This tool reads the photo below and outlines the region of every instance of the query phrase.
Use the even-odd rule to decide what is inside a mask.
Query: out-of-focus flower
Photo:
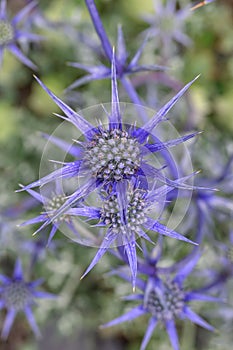
[[[35,298],[51,298],[55,297],[52,294],[40,291],[35,289],[44,281],[40,279],[32,282],[27,282],[24,280],[22,268],[20,260],[18,259],[15,264],[14,272],[12,279],[4,275],[0,275],[0,309],[7,308],[7,313],[6,318],[4,323],[1,335],[2,339],[7,339],[9,335],[11,329],[17,313],[22,311],[24,312],[31,327],[36,337],[40,337],[40,331],[37,325],[31,308],[35,302]]]
[[[159,49],[161,54],[163,58],[171,58],[175,51],[176,51],[174,42],[177,42],[183,45],[187,46],[191,44],[190,38],[186,35],[185,30],[185,22],[188,17],[192,14],[190,10],[190,5],[184,7],[178,10],[176,9],[177,1],[175,0],[166,0],[165,2],[162,0],[153,0],[155,13],[153,14],[148,14],[143,16],[144,20],[151,26],[146,31],[151,38],[152,36],[154,41],[159,40],[156,44]]]
[[[116,63],[116,74],[118,79],[119,79],[127,93],[133,103],[142,104],[138,95],[128,76],[134,73],[146,71],[160,71],[166,69],[164,66],[150,64],[140,66],[139,61],[147,41],[147,39],[143,41],[141,45],[131,60],[128,60],[129,54],[127,50],[123,33],[121,26],[118,26],[118,35],[116,49],[116,55],[115,59]],[[91,18],[97,34],[99,37],[104,56],[108,60],[109,66],[103,64],[94,66],[90,66],[79,63],[69,63],[73,67],[85,70],[89,74],[77,80],[68,87],[67,90],[73,89],[90,81],[103,79],[111,77],[112,46],[102,23],[94,1],[92,0],[86,0],[86,5],[90,14]],[[96,47],[89,47],[96,51]]]
[[[127,60],[129,55],[126,48],[122,27],[118,25],[118,42],[116,52],[116,70],[117,76],[124,85],[129,81],[126,76],[134,73],[146,71],[161,71],[167,68],[162,66],[156,65],[140,65],[138,62],[142,54],[144,47],[146,43],[146,39],[142,44],[134,56],[128,64]],[[103,64],[96,66],[87,65],[76,62],[69,62],[69,65],[76,68],[85,70],[89,74],[77,80],[68,87],[67,90],[73,89],[78,87],[84,84],[94,80],[99,80],[109,78],[111,78],[111,67]],[[111,66],[112,55],[111,53],[111,56],[107,58]]]
[[[19,23],[23,20],[25,16],[29,16],[30,11],[38,4],[35,0],[31,2],[19,12],[15,16],[12,20],[8,19],[6,8],[6,0],[1,0],[0,5],[0,67],[2,62],[4,51],[6,49],[10,51],[14,55],[25,65],[34,70],[38,70],[37,69],[36,65],[27,57],[24,54],[19,48],[20,40],[26,40],[31,42],[38,41],[42,40],[42,37],[36,34],[31,32],[27,32],[22,29],[18,27]]]
[[[125,322],[130,321],[140,316],[147,314],[151,317],[143,340],[141,346],[140,350],[145,350],[154,330],[159,322],[162,322],[165,327],[174,350],[180,350],[179,341],[175,323],[175,319],[188,319],[192,322],[211,331],[215,329],[189,307],[189,301],[221,302],[221,299],[206,294],[198,290],[187,291],[184,287],[184,281],[189,276],[196,264],[199,258],[199,254],[190,254],[189,258],[184,260],[184,263],[180,265],[178,270],[174,275],[168,272],[174,268],[168,268],[162,277],[158,272],[156,265],[161,254],[160,250],[157,257],[153,257],[141,266],[141,272],[143,268],[144,279],[137,277],[136,285],[142,292],[139,294],[134,294],[124,298],[127,300],[138,300],[140,304],[129,311],[125,314],[113,320],[102,326],[103,328],[113,326]],[[128,280],[127,274],[123,273],[119,271],[112,272],[126,280]]]

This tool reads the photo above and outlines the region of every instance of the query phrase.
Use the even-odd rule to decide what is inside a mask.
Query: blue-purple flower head
[[[74,179],[75,187],[73,192],[64,199],[63,203],[57,201],[49,203],[46,213],[42,213],[39,217],[32,219],[30,223],[44,222],[36,232],[53,223],[54,231],[59,223],[69,216],[85,217],[90,220],[99,219],[98,225],[108,226],[107,233],[103,238],[99,249],[88,270],[90,270],[110,247],[113,242],[125,246],[132,273],[132,281],[134,287],[137,270],[136,243],[136,236],[141,236],[149,240],[144,230],[151,230],[169,236],[191,242],[184,237],[160,224],[158,220],[149,218],[146,211],[153,201],[161,203],[159,184],[165,185],[161,190],[165,197],[172,187],[191,190],[195,188],[185,182],[191,175],[181,179],[169,179],[163,172],[164,164],[158,169],[153,161],[155,154],[181,143],[195,136],[195,133],[172,140],[163,142],[153,135],[154,128],[164,120],[169,111],[195,80],[190,82],[146,123],[138,127],[135,122],[130,125],[123,122],[123,114],[119,100],[117,87],[115,59],[113,54],[111,79],[112,85],[111,111],[107,111],[103,106],[102,112],[107,120],[97,126],[87,120],[80,114],[73,110],[58,98],[37,78],[38,82],[65,114],[65,117],[58,115],[63,119],[74,125],[82,135],[80,139],[75,141],[75,148],[70,146],[71,153],[76,156],[73,162],[63,163],[61,168],[24,187],[23,190],[32,191],[32,187],[39,187],[58,180],[64,181]],[[90,195],[95,195],[95,201],[101,202],[101,209],[88,204]],[[52,136],[50,141],[67,150],[67,145]],[[134,106],[134,115],[130,118],[136,119],[139,106]],[[45,200],[34,191],[30,193],[41,201]],[[100,195],[101,190],[105,192],[105,197]],[[172,167],[169,161],[165,166]]]
[[[96,240],[88,241],[82,238],[76,225],[75,218],[81,217],[86,221],[96,222],[97,228],[104,229],[105,232],[103,240],[95,256],[82,277],[84,277],[97,263],[108,249],[113,246],[123,246],[126,254],[127,260],[131,268],[132,280],[133,288],[135,285],[137,270],[137,258],[135,241],[139,237],[143,238],[151,243],[153,243],[155,233],[157,233],[190,243],[195,243],[184,236],[160,223],[158,219],[164,208],[166,195],[173,189],[173,186],[163,185],[153,190],[147,190],[139,186],[139,180],[133,184],[125,180],[116,183],[115,189],[111,189],[107,186],[99,191],[100,201],[99,199],[100,207],[87,205],[84,201],[71,207],[51,222],[51,229],[48,241],[49,245],[57,230],[63,225],[62,231],[69,237],[69,229],[72,233],[75,241],[84,244],[93,245],[97,245]],[[46,223],[50,220],[50,215],[60,208],[66,197],[53,192],[51,200],[35,191],[27,188],[27,192],[45,206],[45,211],[38,216],[27,221],[22,224],[23,226],[31,224]],[[190,176],[177,180],[177,185],[184,183]],[[149,229],[153,238],[146,233]]]
[[[145,350],[149,342],[158,323],[163,323],[171,343],[174,350],[180,350],[179,341],[175,323],[177,319],[188,319],[192,322],[213,332],[213,327],[191,309],[189,302],[193,301],[220,302],[220,299],[203,293],[202,289],[189,291],[184,288],[184,281],[191,273],[197,262],[199,255],[190,254],[190,256],[185,258],[182,264],[176,264],[180,268],[175,268],[176,272],[174,275],[174,267],[166,268],[157,268],[159,256],[153,258],[141,263],[140,268],[145,278],[137,277],[136,283],[137,287],[141,290],[140,294],[134,294],[124,298],[127,300],[137,300],[140,304],[121,316],[105,324],[103,328],[112,326],[129,321],[146,314],[150,315],[150,319],[141,345],[140,350]],[[127,273],[123,272],[119,269],[112,272],[125,280],[129,280]]]
[[[134,124],[129,126],[123,123],[118,96],[116,77],[115,61],[113,57],[112,68],[112,107],[110,112],[106,112],[108,120],[108,125],[103,125],[95,126],[89,122],[59,99],[37,78],[38,82],[52,98],[57,105],[61,108],[67,117],[58,116],[74,125],[82,134],[85,139],[83,142],[79,142],[76,148],[76,153],[79,159],[69,163],[64,163],[63,167],[23,188],[26,190],[42,185],[60,178],[70,178],[78,176],[82,177],[87,176],[87,181],[79,188],[75,191],[56,214],[54,219],[70,206],[82,198],[84,198],[93,191],[96,187],[107,186],[111,186],[115,187],[117,183],[123,180],[148,176],[152,179],[156,179],[175,187],[190,188],[190,185],[180,184],[165,177],[160,170],[147,162],[147,157],[152,155],[162,150],[176,145],[185,141],[190,138],[194,137],[196,133],[165,142],[160,141],[151,135],[152,130],[161,122],[164,121],[166,116],[169,111],[195,80],[189,83],[174,97],[151,118],[146,124],[139,128]],[[165,164],[169,167],[170,164]]]
[[[3,327],[1,335],[2,339],[7,339],[11,330],[16,316],[18,312],[24,312],[32,330],[36,337],[40,337],[40,331],[36,323],[34,316],[32,312],[32,307],[35,303],[35,298],[53,298],[54,296],[48,293],[37,290],[37,287],[43,282],[41,279],[34,281],[30,282],[26,282],[24,278],[21,263],[19,259],[18,259],[15,264],[14,272],[12,278],[10,278],[4,275],[0,275],[0,309],[6,309],[7,313],[5,321]]]
[[[135,123],[131,125],[125,124],[122,119],[122,114],[118,97],[115,60],[113,56],[112,67],[112,92],[111,111],[107,111],[102,107],[107,117],[107,125],[100,124],[96,126],[88,121],[80,114],[76,112],[58,98],[37,78],[36,79],[43,88],[63,111],[66,116],[57,115],[72,124],[82,133],[84,140],[77,143],[76,152],[78,159],[73,162],[65,163],[63,167],[23,188],[26,190],[35,187],[43,185],[58,178],[66,178],[90,174],[89,184],[85,183],[83,190],[84,196],[78,190],[74,193],[66,204],[71,204],[90,193],[96,186],[111,185],[115,185],[122,180],[141,177],[145,174],[152,178],[156,178],[175,187],[190,188],[188,185],[177,185],[174,181],[166,179],[157,168],[147,162],[147,157],[167,148],[172,147],[193,137],[198,133],[195,133],[173,140],[162,142],[157,139],[151,134],[158,124],[164,121],[168,112],[196,79],[189,83],[182,89],[146,123],[141,127],[136,127],[136,121],[133,116]],[[137,110],[135,106],[135,115]],[[50,141],[53,142],[53,136]]]
[[[129,264],[131,272],[131,279],[133,288],[135,290],[137,273],[137,264],[136,239],[139,237],[153,244],[155,240],[155,234],[158,233],[162,236],[166,236],[190,243],[195,243],[186,237],[160,223],[158,219],[158,207],[162,205],[162,212],[164,203],[164,196],[173,188],[165,185],[155,190],[147,191],[139,187],[130,185],[130,183],[126,189],[127,183],[123,183],[118,188],[118,192],[111,194],[107,194],[102,199],[102,208],[93,208],[86,209],[86,215],[91,215],[88,219],[94,219],[98,218],[99,222],[98,226],[102,226],[106,228],[106,232],[101,245],[92,261],[82,277],[84,277],[97,263],[108,249],[113,245],[123,248],[126,261]],[[77,215],[81,214],[80,208],[77,208]],[[75,208],[72,213],[75,215]],[[151,234],[148,235],[148,230]]]
[[[50,191],[42,191],[39,193],[31,189],[27,189],[27,192],[37,201],[38,205],[43,207],[39,215],[22,223],[20,226],[32,225],[44,223],[50,218],[51,213],[53,213],[60,209],[60,207],[64,204],[68,197],[64,193],[62,189],[59,185],[60,184],[57,179],[55,182],[55,189],[50,189]],[[47,245],[49,245],[54,236],[59,229],[62,224],[65,224],[65,229],[72,231],[73,235],[77,237],[78,233],[73,222],[74,213],[71,207],[70,210],[68,210],[64,213],[51,222],[51,227],[48,239]]]
[[[26,57],[19,47],[20,40],[24,39],[30,42],[35,41],[39,41],[43,38],[35,33],[27,32],[22,28],[20,27],[20,23],[24,20],[26,16],[29,16],[31,10],[34,9],[37,4],[37,1],[32,1],[25,7],[20,11],[10,20],[8,17],[6,8],[7,0],[1,0],[0,3],[0,67],[1,65],[5,49],[9,50],[12,54],[18,58],[23,64],[34,70],[38,69],[36,66],[28,57]]]
[[[183,3],[176,0],[153,0],[154,8],[154,14],[143,14],[143,19],[148,23],[149,27],[146,31],[148,35],[155,43],[155,48],[159,50],[159,54],[163,57],[161,58],[170,59],[177,51],[177,44],[185,46],[190,46],[192,42],[186,32],[186,23],[188,18],[192,15],[192,11],[197,9],[202,6],[212,2],[213,0],[201,1],[196,4],[192,6],[188,1],[187,5],[183,5]]]

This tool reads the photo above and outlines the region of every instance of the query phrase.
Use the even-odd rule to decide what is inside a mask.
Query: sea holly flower
[[[27,58],[24,54],[19,48],[20,40],[26,40],[31,42],[34,41],[38,41],[42,40],[42,37],[34,33],[26,32],[22,29],[18,27],[19,23],[23,20],[25,16],[29,15],[30,11],[37,5],[37,1],[32,1],[25,7],[14,16],[12,20],[8,19],[6,8],[6,0],[1,0],[0,5],[0,67],[2,62],[4,51],[6,49],[10,51],[14,55],[25,65],[34,70],[38,70],[36,66],[29,58]]]
[[[199,254],[194,255],[190,253],[190,258],[181,265],[174,275],[169,272],[169,267],[163,275],[159,275],[156,266],[158,259],[152,258],[154,262],[154,269],[151,263],[144,263],[144,279],[137,277],[136,284],[141,291],[141,293],[128,296],[124,300],[137,300],[140,304],[121,316],[109,322],[101,327],[104,328],[117,325],[121,323],[130,321],[145,314],[149,314],[150,318],[146,332],[141,345],[140,350],[145,350],[149,342],[156,327],[159,322],[163,324],[168,334],[171,343],[174,350],[180,350],[179,341],[175,323],[176,319],[182,320],[187,319],[196,324],[213,332],[214,328],[192,310],[189,304],[192,301],[220,302],[220,299],[206,294],[198,290],[187,291],[184,287],[185,279],[190,275],[199,258]],[[119,272],[114,273],[126,280],[128,280],[127,274]]]
[[[89,219],[99,219],[99,226],[103,225],[108,229],[101,244],[96,254],[91,263],[83,275],[82,278],[94,267],[109,248],[115,244],[119,247],[123,247],[131,272],[133,289],[135,289],[136,278],[137,274],[137,267],[136,240],[138,236],[152,243],[153,242],[146,232],[149,231],[156,232],[162,235],[195,244],[195,243],[175,231],[168,228],[157,220],[150,217],[151,216],[155,217],[156,213],[155,207],[163,206],[166,194],[173,188],[165,185],[151,191],[140,188],[137,183],[133,185],[125,183],[123,184],[118,184],[116,191],[112,193],[105,193],[102,197],[102,208],[90,208],[85,215],[90,215]],[[81,215],[80,208],[74,208],[71,212],[77,215]],[[125,186],[129,187],[126,190]]]
[[[75,227],[75,217],[82,217],[85,221],[98,222],[97,226],[106,228],[106,232],[98,250],[91,263],[83,275],[82,278],[95,266],[108,249],[115,245],[118,246],[123,246],[128,260],[130,264],[132,277],[132,284],[134,289],[136,279],[137,269],[136,238],[140,237],[147,240],[151,243],[153,242],[146,232],[149,230],[163,235],[190,243],[195,243],[175,231],[168,228],[157,220],[152,219],[152,214],[159,216],[163,209],[166,199],[167,193],[174,187],[165,185],[150,191],[144,189],[139,187],[139,182],[133,185],[127,181],[117,184],[115,190],[101,190],[101,207],[86,206],[84,202],[77,204],[69,209],[62,215],[52,222],[52,228],[49,237],[48,244],[50,243],[55,233],[63,222],[75,235],[74,240],[87,244],[87,237],[82,238],[78,233]],[[42,202],[48,203],[45,205],[46,211],[37,217],[24,222],[21,226],[49,221],[49,210],[57,212],[54,203],[59,204],[59,196],[53,196],[52,200],[49,200],[33,190],[27,189],[28,193]],[[185,182],[190,176],[177,180],[177,184]],[[88,244],[95,245],[96,240]],[[68,235],[67,231],[64,232]]]
[[[165,2],[162,0],[153,0],[155,14],[148,14],[143,16],[144,20],[151,26],[146,31],[149,37],[153,37],[153,40],[159,40],[158,44],[161,51],[163,57],[167,59],[171,57],[174,52],[174,41],[186,46],[191,45],[191,39],[186,35],[185,30],[185,22],[187,18],[191,15],[190,6],[186,6],[178,10],[176,9],[177,1],[175,0],[166,0]]]
[[[140,65],[138,62],[143,52],[144,47],[146,43],[146,39],[142,44],[134,56],[129,63],[127,62],[129,54],[126,50],[126,48],[122,28],[121,26],[118,26],[118,43],[116,47],[116,67],[117,77],[122,83],[125,88],[126,88],[128,84],[131,84],[127,76],[135,73],[147,71],[158,71],[165,70],[166,67],[158,65]],[[112,53],[110,57],[106,57],[109,62],[110,66],[107,66],[103,64],[96,66],[87,65],[76,62],[69,62],[69,66],[87,71],[88,75],[78,79],[66,89],[69,90],[76,88],[91,81],[104,79],[111,78],[111,69]],[[127,93],[130,89],[126,89]]]
[[[141,128],[134,125],[124,124],[118,97],[115,60],[113,55],[112,68],[112,96],[111,111],[104,110],[107,121],[97,126],[93,125],[59,99],[37,78],[38,82],[64,112],[66,116],[62,118],[74,125],[82,134],[81,141],[75,141],[75,148],[70,148],[73,155],[76,154],[78,159],[68,163],[63,163],[61,168],[22,188],[35,196],[35,191],[31,193],[33,187],[42,186],[53,181],[75,178],[77,186],[72,194],[58,206],[49,207],[47,211],[26,223],[44,222],[36,232],[51,224],[54,226],[51,237],[59,222],[62,223],[64,218],[74,215],[100,219],[110,227],[91,266],[95,264],[110,246],[118,237],[124,226],[127,234],[122,236],[121,245],[127,247],[132,269],[133,282],[135,279],[137,268],[135,234],[138,230],[140,225],[144,225],[146,229],[150,229],[175,238],[186,240],[183,236],[169,230],[157,222],[151,222],[148,217],[144,223],[142,205],[137,204],[135,210],[136,216],[131,217],[127,212],[131,209],[131,199],[137,202],[136,198],[126,199],[133,194],[128,191],[130,187],[140,183],[137,193],[141,196],[140,189],[157,188],[159,181],[170,187],[193,190],[193,186],[179,179],[171,180],[162,173],[163,169],[158,169],[153,165],[154,155],[164,149],[175,146],[196,135],[195,133],[162,143],[154,140],[152,133],[154,129],[165,117],[172,107],[186,91],[195,79],[189,83],[145,124]],[[100,215],[94,207],[84,206],[83,202],[91,195],[95,195],[100,190],[105,190],[107,195],[104,201],[106,206]],[[67,151],[68,144],[52,136],[51,141]],[[149,197],[138,198],[140,203],[144,201],[146,206],[150,205]],[[135,230],[131,231],[129,227],[133,227],[133,220],[136,221]],[[113,216],[109,215],[113,205],[115,205]],[[138,235],[146,236],[145,232],[141,230]],[[118,210],[120,215],[117,219],[115,216]],[[116,231],[114,220],[117,220]],[[78,187],[79,178],[82,181]]]
[[[154,8],[154,14],[146,14],[142,16],[146,23],[148,23],[150,27],[146,30],[146,34],[156,42],[156,48],[158,48],[160,53],[164,59],[168,59],[172,57],[176,51],[177,47],[176,46],[177,43],[185,46],[190,46],[192,42],[188,35],[186,34],[185,30],[186,20],[192,15],[192,11],[197,9],[214,1],[215,0],[211,0],[201,1],[196,4],[192,6],[189,1],[185,7],[181,1],[173,0],[153,0]],[[179,6],[179,9],[177,9],[177,2]]]
[[[182,89],[145,124],[140,128],[135,125],[124,124],[122,118],[118,96],[115,61],[113,57],[112,68],[112,95],[111,112],[104,111],[107,116],[107,123],[95,126],[81,116],[58,98],[37,78],[36,79],[42,87],[62,110],[66,116],[58,116],[74,125],[82,134],[85,140],[77,143],[76,151],[80,149],[79,159],[68,163],[63,163],[63,166],[46,176],[22,188],[22,190],[27,190],[37,186],[41,186],[58,178],[62,179],[76,177],[80,177],[84,178],[84,182],[69,198],[61,207],[52,219],[55,219],[69,207],[81,199],[86,197],[97,188],[106,185],[114,184],[120,181],[141,176],[159,180],[175,187],[194,189],[191,185],[179,184],[163,175],[161,171],[148,162],[149,157],[162,150],[179,144],[196,135],[195,133],[165,142],[154,141],[152,133],[154,129],[160,122],[164,121],[166,116],[169,111],[196,79],[189,83]]]
[[[102,220],[105,225],[109,225],[109,229],[101,244],[96,256],[90,266],[89,270],[93,267],[113,242],[117,241],[126,248],[131,267],[133,283],[137,272],[136,243],[136,235],[147,237],[141,226],[148,230],[152,230],[168,236],[188,241],[187,239],[162,225],[158,222],[146,218],[142,203],[148,208],[153,201],[152,194],[145,195],[141,190],[156,190],[160,182],[164,183],[166,188],[177,188],[193,190],[194,186],[186,184],[184,179],[170,180],[163,172],[163,167],[158,169],[153,163],[155,154],[164,149],[175,146],[195,136],[195,133],[165,142],[158,142],[157,138],[153,136],[153,130],[160,122],[164,121],[168,112],[195,80],[189,83],[174,97],[151,118],[148,122],[141,126],[127,124],[123,122],[117,87],[115,58],[113,54],[111,79],[112,87],[112,100],[110,113],[103,107],[105,121],[96,126],[88,121],[80,114],[74,111],[57,97],[37,78],[38,82],[65,114],[65,117],[58,115],[63,119],[74,125],[82,134],[80,141],[75,139],[75,147],[70,147],[71,154],[76,156],[77,160],[67,163],[63,162],[61,168],[22,188],[34,196],[38,196],[39,201],[45,200],[37,193],[31,189],[52,182],[75,178],[75,191],[61,202],[47,206],[47,210],[38,217],[30,220],[26,223],[43,222],[41,226],[35,233],[52,223],[52,230],[50,235],[51,239],[59,223],[73,215]],[[97,195],[96,200],[99,199],[98,194],[103,189],[106,193],[106,197],[101,199],[105,206],[100,214],[96,208],[83,204],[92,195]],[[52,136],[50,141],[69,153],[69,145],[56,137]],[[138,198],[132,192],[129,188],[135,188]],[[185,179],[191,178],[192,174]]]
[[[55,212],[64,204],[67,199],[67,195],[64,194],[58,180],[54,183],[56,184],[54,191],[50,191],[50,193],[46,196],[43,192],[39,193],[31,189],[27,189],[27,192],[43,206],[44,206],[44,211],[39,215],[22,223],[20,226],[24,226],[41,223],[46,223],[50,217],[51,213]],[[51,241],[61,225],[65,224],[66,228],[72,231],[72,233],[76,236],[78,235],[77,231],[73,223],[72,219],[72,215],[70,215],[69,210],[62,215],[58,217],[58,218],[51,222],[51,230],[49,234],[48,243],[47,241],[47,246],[50,245]],[[39,245],[38,248],[44,248]]]
[[[134,55],[129,61],[128,57],[130,56],[126,46],[123,32],[121,26],[118,26],[118,33],[116,49],[116,55],[115,59],[116,63],[116,74],[132,102],[141,105],[141,101],[129,77],[133,73],[148,71],[160,71],[166,69],[166,67],[152,64],[150,65],[141,65],[139,62],[140,59],[147,41],[147,39],[143,40],[142,43]],[[94,66],[73,62],[69,63],[69,65],[79,69],[82,69],[88,73],[87,75],[77,80],[68,87],[67,90],[73,89],[91,81],[109,78],[111,77],[112,46],[103,25],[96,7],[94,0],[86,0],[86,5],[90,15],[97,34],[100,40],[103,53],[109,64],[109,66],[103,64]],[[93,50],[93,46],[90,48]],[[95,47],[94,51],[96,51]]]
[[[2,339],[6,340],[8,337],[14,321],[16,316],[18,312],[24,312],[31,327],[36,337],[40,337],[40,331],[37,325],[31,308],[35,303],[35,298],[51,298],[55,297],[52,294],[40,291],[36,289],[43,281],[41,279],[31,282],[27,282],[24,280],[22,268],[20,260],[18,259],[15,264],[14,272],[12,279],[4,275],[0,275],[0,309],[7,308],[7,313],[6,318],[4,323],[1,335]]]

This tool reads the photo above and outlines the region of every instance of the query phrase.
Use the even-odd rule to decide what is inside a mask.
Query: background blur
[[[93,248],[83,247],[68,241],[66,237],[58,233],[50,250],[47,250],[35,267],[31,277],[35,279],[43,277],[45,281],[43,287],[54,294],[59,294],[58,300],[41,300],[34,309],[35,315],[44,337],[37,344],[28,327],[25,317],[18,315],[9,339],[6,343],[0,343],[0,349],[13,350],[51,350],[55,349],[82,350],[108,349],[115,350],[130,350],[139,349],[148,319],[142,317],[131,323],[101,331],[97,327],[119,315],[131,307],[133,303],[121,301],[120,297],[131,293],[131,286],[115,277],[104,277],[104,273],[117,266],[117,260],[107,254],[89,275],[82,282],[78,280],[94,255]],[[223,164],[233,147],[233,104],[233,2],[229,0],[220,0],[192,12],[185,22],[185,31],[193,43],[188,47],[178,46],[178,52],[168,61],[170,80],[165,87],[161,75],[146,73],[135,75],[132,79],[147,106],[155,109],[169,99],[177,88],[201,73],[200,78],[194,85],[186,97],[175,110],[171,121],[178,130],[204,130],[204,134],[198,140],[194,154],[194,165],[202,169],[207,176],[214,165],[218,171],[219,163]],[[0,171],[1,175],[0,188],[0,261],[1,271],[11,274],[16,254],[21,256],[26,272],[30,259],[28,242],[37,242],[40,237],[30,237],[36,228],[30,227],[17,229],[16,225],[37,213],[36,209],[24,212],[21,202],[29,198],[23,193],[15,194],[19,183],[26,184],[38,178],[40,159],[46,141],[41,137],[40,132],[52,133],[60,121],[51,113],[59,112],[52,100],[47,96],[32,76],[33,72],[18,61],[10,53],[6,52],[0,74]],[[83,0],[40,0],[39,5],[45,19],[37,18],[36,23],[37,32],[45,36],[46,40],[41,43],[23,46],[29,56],[39,67],[38,75],[48,87],[73,107],[80,109],[102,102],[109,102],[110,94],[110,80],[89,83],[65,95],[63,91],[76,79],[84,75],[83,71],[67,66],[68,61],[97,64],[97,60],[85,43],[85,39],[98,46],[99,42],[92,25]],[[151,0],[97,0],[96,4],[112,44],[116,43],[117,25],[122,24],[129,53],[134,54],[141,40],[140,33],[148,28],[148,24],[142,19],[145,14],[154,13]],[[208,316],[215,328],[222,327],[221,313],[227,313],[229,320],[219,333],[213,334],[187,323],[178,324],[182,350],[207,349],[230,350],[233,340],[231,332],[233,327],[233,309],[226,307],[226,311],[210,310],[203,305],[202,314]],[[166,332],[158,326],[147,349],[169,350],[170,346]],[[161,57],[151,38],[144,51],[141,61],[148,64],[161,64]],[[27,3],[23,0],[8,0],[9,13],[14,14]],[[130,101],[123,90],[120,86],[120,101]],[[14,209],[16,214],[14,218],[4,214],[9,207]],[[0,317],[0,326],[6,316],[1,310]],[[78,33],[84,33],[85,38],[82,42]],[[22,215],[18,218],[16,213],[22,210]]]

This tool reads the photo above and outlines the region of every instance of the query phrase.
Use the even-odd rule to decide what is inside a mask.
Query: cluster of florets
[[[63,195],[54,195],[49,201],[47,205],[46,206],[46,212],[48,215],[52,215],[52,213],[53,213],[57,210],[65,203],[66,199],[67,198]],[[64,220],[67,220],[67,216],[65,214],[58,217],[59,218],[54,219],[54,222],[60,222]]]
[[[184,298],[185,294],[182,289],[176,282],[172,281],[163,282],[163,286],[162,291],[154,285],[151,289],[151,285],[147,291],[146,289],[144,300],[144,307],[154,316],[159,320],[165,321],[180,316],[182,312],[183,308],[185,304]]]
[[[121,234],[126,234],[130,232],[138,233],[141,227],[141,225],[147,221],[145,214],[146,208],[145,195],[145,191],[139,189],[133,190],[132,189],[127,192],[127,204],[125,210],[125,222],[123,222],[120,214],[120,210],[118,201],[116,195],[112,195],[108,198],[104,200],[101,212],[101,220],[113,230],[111,231]]]
[[[91,169],[92,175],[102,180],[117,181],[127,178],[135,174],[140,165],[140,150],[137,139],[130,137],[126,130],[114,129],[112,130],[101,130],[100,133],[95,134],[92,140],[87,144],[84,158],[86,166]]]
[[[1,20],[0,18],[0,45],[4,45],[9,43],[14,37],[14,29],[11,24],[11,23],[5,20]]]
[[[29,323],[36,337],[40,337],[40,332],[33,315],[32,310],[32,306],[36,304],[35,299],[38,298],[51,298],[55,297],[52,294],[37,290],[37,288],[42,282],[42,280],[38,280],[29,282],[26,282],[23,275],[23,272],[20,260],[16,260],[14,271],[12,278],[0,274],[0,308],[5,308],[7,311],[1,334],[1,338],[6,339],[10,333],[12,325],[16,316],[18,312],[24,312]]]
[[[27,284],[22,280],[13,280],[13,281],[4,287],[1,294],[1,298],[4,300],[6,308],[12,309],[12,308],[18,311],[22,310],[33,301],[33,296]]]
[[[179,264],[163,268],[158,268],[158,264],[161,257],[162,249],[162,240],[150,255],[145,251],[146,254],[143,261],[141,261],[140,272],[140,276],[137,280],[137,286],[140,290],[140,294],[136,294],[126,297],[126,300],[133,300],[139,303],[124,314],[114,319],[103,325],[104,328],[112,326],[135,319],[143,315],[149,314],[150,318],[140,349],[145,349],[155,329],[159,323],[165,327],[174,350],[180,349],[177,331],[175,325],[177,319],[183,320],[188,319],[192,322],[201,326],[209,330],[215,329],[193,310],[191,305],[189,305],[189,301],[202,301],[215,302],[220,301],[220,299],[204,293],[209,289],[186,290],[184,284],[185,280],[190,274],[196,265],[199,258],[199,254],[192,253],[182,261]],[[127,272],[117,268],[114,273],[128,282]]]
[[[27,24],[23,25],[24,20],[27,19],[29,23],[32,16],[32,11],[37,7],[37,1],[33,0],[28,2],[28,4],[23,8],[11,19],[8,17],[7,8],[7,0],[0,0],[0,70],[3,56],[5,50],[9,50],[15,57],[25,65],[29,67],[34,70],[38,70],[36,66],[24,53],[22,49],[21,51],[22,41],[24,44],[28,44],[31,42],[39,42],[43,38],[37,34],[30,31],[26,30]]]

